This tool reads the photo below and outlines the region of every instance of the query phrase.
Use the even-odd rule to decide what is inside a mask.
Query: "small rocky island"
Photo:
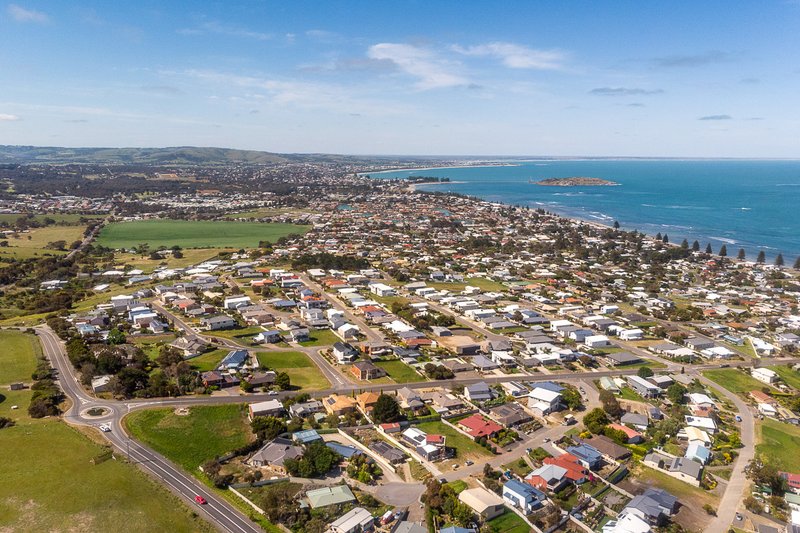
[[[559,186],[563,187],[576,186],[617,186],[619,183],[603,179],[590,177],[567,177],[565,178],[549,178],[537,181],[531,180],[531,183],[544,186]]]

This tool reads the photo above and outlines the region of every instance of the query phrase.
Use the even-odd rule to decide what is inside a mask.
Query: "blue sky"
[[[75,146],[219,146],[286,152],[393,154],[800,157],[800,1],[750,2],[488,2],[453,1],[199,2],[37,2],[20,0],[0,5],[0,144]]]

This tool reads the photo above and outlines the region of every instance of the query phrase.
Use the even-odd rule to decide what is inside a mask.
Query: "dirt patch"
[[[689,531],[703,531],[712,518],[702,508],[704,502],[692,501],[688,501],[684,498],[679,498],[679,505],[678,512],[672,517],[672,521],[680,525],[685,529]],[[646,489],[652,486],[648,483],[643,482],[634,478],[628,477],[617,485],[634,495],[643,493]]]
[[[180,407],[175,409],[174,414],[178,416],[188,416],[190,413],[190,409],[186,407]]]

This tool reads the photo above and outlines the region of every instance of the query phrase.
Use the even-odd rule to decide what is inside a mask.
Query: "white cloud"
[[[420,90],[424,90],[469,85],[468,80],[462,76],[453,72],[453,65],[441,59],[427,49],[411,45],[398,43],[380,43],[370,47],[367,54],[369,58],[379,60],[387,60],[393,63],[402,71],[419,79],[415,86]]]
[[[0,122],[12,121],[16,121],[20,120],[20,117],[16,115],[10,114],[6,114],[0,113]]]
[[[185,28],[177,30],[178,34],[189,36],[203,35],[208,33],[222,35],[239,38],[244,38],[262,41],[270,40],[274,37],[272,34],[250,30],[225,24],[215,21],[208,21],[195,28]]]
[[[48,17],[45,13],[38,11],[26,9],[16,4],[9,4],[7,8],[8,14],[15,20],[19,22],[26,22],[45,23],[49,21]]]
[[[503,42],[493,42],[480,45],[465,47],[454,45],[450,48],[458,53],[470,56],[493,57],[501,60],[502,64],[510,68],[523,69],[553,70],[562,68],[567,55],[563,52],[556,50],[539,50],[516,44]]]

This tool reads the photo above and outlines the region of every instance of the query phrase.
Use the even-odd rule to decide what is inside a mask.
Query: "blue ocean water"
[[[567,216],[608,224],[618,221],[624,229],[635,229],[649,234],[666,233],[672,242],[699,240],[703,248],[710,242],[715,254],[724,243],[733,257],[742,247],[752,261],[761,249],[771,258],[781,252],[790,266],[800,253],[800,161],[744,160],[545,160],[514,163],[509,166],[442,168],[423,170],[406,170],[369,174],[375,178],[404,178],[411,175],[450,178],[450,183],[418,185],[419,190],[458,192],[491,201],[542,208]],[[575,176],[593,177],[611,180],[621,185],[611,187],[548,187],[531,184],[529,180]]]

